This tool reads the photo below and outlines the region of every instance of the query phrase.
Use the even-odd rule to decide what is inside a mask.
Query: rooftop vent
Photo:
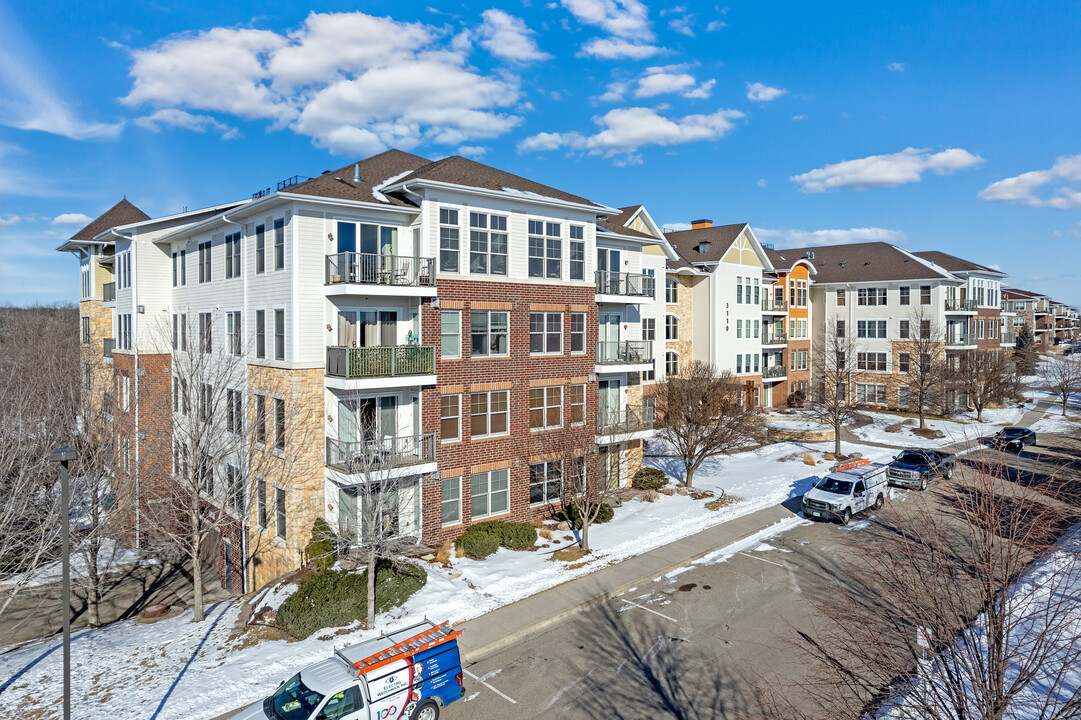
[[[359,168],[359,163],[355,163],[354,165],[353,182],[358,183],[361,181],[360,173]]]
[[[708,252],[711,244],[709,241],[704,241],[696,245],[695,249],[697,253],[702,254]]]
[[[692,229],[696,229],[709,228],[713,226],[712,220],[708,219],[701,219],[697,220],[692,220]]]

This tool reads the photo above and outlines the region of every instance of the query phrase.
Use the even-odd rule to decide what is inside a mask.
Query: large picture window
[[[857,290],[857,306],[883,306],[887,304],[887,290],[884,286],[879,288],[861,288]]]
[[[508,391],[496,391],[472,393],[470,397],[470,433],[472,438],[502,435],[506,435],[509,431],[508,414]]]
[[[507,217],[498,215],[470,212],[470,274],[507,275]]]
[[[557,460],[530,464],[530,505],[551,504],[562,501],[562,486],[563,474],[562,461]]]
[[[470,476],[471,490],[471,515],[473,520],[496,515],[504,514],[509,511],[509,470],[504,469],[481,473],[477,473]]]
[[[471,356],[505,356],[509,354],[508,311],[479,311],[473,310],[471,314]]]
[[[562,251],[561,224],[536,220],[528,220],[528,227],[528,271],[529,277],[542,277],[550,279],[560,279],[562,275]]]
[[[556,312],[530,312],[530,353],[555,354],[562,353],[562,313]]]

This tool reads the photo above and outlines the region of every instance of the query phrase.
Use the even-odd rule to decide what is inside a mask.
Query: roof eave
[[[469,194],[491,197],[508,198],[540,205],[549,205],[586,211],[597,216],[603,216],[607,214],[619,214],[619,209],[592,203],[583,204],[537,194],[536,197],[503,191],[431,180],[420,178],[396,183],[386,186],[381,192],[409,191],[408,186],[424,186],[452,190]]]

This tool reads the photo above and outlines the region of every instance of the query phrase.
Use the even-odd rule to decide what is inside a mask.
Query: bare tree
[[[1061,403],[1063,416],[1066,415],[1070,397],[1081,394],[1081,361],[1062,357],[1050,357],[1039,366],[1039,376],[1045,388],[1051,392]]]
[[[1081,663],[1081,610],[1075,600],[1081,582],[1081,556],[1076,539],[1060,545],[1057,539],[1077,520],[1077,490],[1059,467],[1038,465],[1031,471],[1005,465],[992,450],[967,458],[951,481],[932,493],[920,493],[879,513],[874,534],[851,558],[853,566],[833,566],[824,558],[822,572],[831,579],[828,592],[812,599],[821,622],[814,635],[831,639],[821,643],[804,634],[802,647],[816,661],[822,674],[804,685],[805,704],[830,717],[860,717],[889,705],[894,718],[941,720],[1017,717],[1062,720],[1081,715],[1081,701],[1071,675]],[[1036,576],[1026,576],[1037,558],[1046,563]]]
[[[685,471],[684,485],[692,487],[694,474],[708,458],[748,448],[763,438],[763,423],[752,402],[746,400],[744,389],[734,375],[727,371],[718,374],[714,366],[695,360],[675,376],[654,387],[658,420],[657,437],[666,443],[682,461]]]
[[[1010,397],[1016,392],[1015,365],[1002,351],[972,351],[962,355],[955,369],[951,370],[947,382],[953,387],[963,392],[977,413],[976,420],[982,423],[982,413],[985,408],[999,403]]]
[[[854,418],[849,389],[857,348],[851,327],[847,329],[835,319],[828,319],[822,346],[814,355],[812,366],[812,377],[815,382],[808,407],[811,415],[820,421],[832,426],[834,433],[834,454],[841,455],[841,438],[843,427]]]
[[[894,342],[894,348],[898,354],[898,370],[909,389],[909,404],[914,405],[919,416],[920,429],[926,429],[926,413],[930,408],[942,406],[944,388],[947,374],[945,346],[947,338],[945,330],[930,311],[928,306],[918,305],[902,323],[907,323],[908,329],[906,334],[904,328]]]

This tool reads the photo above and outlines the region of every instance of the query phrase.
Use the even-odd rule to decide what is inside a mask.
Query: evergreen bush
[[[647,490],[658,491],[668,484],[668,479],[664,472],[656,468],[647,468],[640,469],[634,476],[631,481],[631,488],[639,490]]]
[[[484,530],[474,532],[471,527],[455,541],[456,546],[464,552],[465,556],[475,560],[482,560],[493,554],[498,550],[500,543],[500,536],[496,533]]]
[[[305,554],[318,573],[331,569],[336,560],[336,555],[333,541],[334,533],[324,518],[317,518],[313,524],[311,538],[305,547]]]
[[[562,518],[568,522],[572,528],[579,529],[582,527],[581,516],[577,507],[572,504],[565,506],[561,514]],[[603,524],[608,522],[614,517],[614,509],[609,505],[602,503],[592,524]]]
[[[512,550],[525,550],[534,546],[538,536],[537,530],[532,524],[524,523],[510,522],[505,524],[502,533],[500,543],[502,546]]]

